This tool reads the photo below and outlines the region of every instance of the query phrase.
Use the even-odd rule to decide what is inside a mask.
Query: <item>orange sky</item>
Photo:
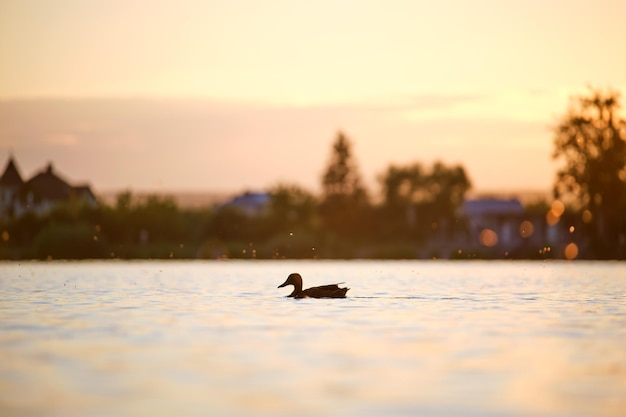
[[[159,1],[5,0],[0,3],[0,159],[13,152],[26,177],[52,160],[69,179],[90,181],[96,190],[113,188],[211,190],[263,188],[280,180],[316,188],[336,132],[342,129],[354,143],[355,156],[367,181],[376,189],[375,177],[391,163],[431,162],[435,159],[464,164],[477,189],[548,189],[554,180],[551,127],[567,109],[569,96],[582,92],[589,85],[626,91],[626,58],[620,49],[626,34],[626,2],[612,1],[364,1]]]

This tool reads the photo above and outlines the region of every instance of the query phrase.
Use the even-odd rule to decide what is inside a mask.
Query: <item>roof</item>
[[[235,197],[228,203],[234,205],[260,205],[267,204],[270,198],[269,194],[265,193],[247,192],[243,194]]]
[[[8,161],[7,165],[4,172],[0,178],[0,186],[9,187],[17,187],[21,186],[24,182],[19,172],[12,156],[11,156]]]
[[[75,195],[80,197],[84,197],[94,200],[92,201],[96,201],[96,198],[90,187],[87,185],[80,185],[72,187]]]
[[[245,192],[244,194],[237,196],[228,202],[224,204],[224,207],[233,207],[243,211],[249,215],[259,214],[267,207],[270,201],[270,195],[267,193]]]
[[[463,212],[468,216],[481,216],[514,215],[523,214],[524,209],[520,201],[516,199],[507,199],[485,198],[484,199],[466,200],[463,204]]]
[[[53,171],[52,164],[49,164],[45,171],[39,173],[25,183],[26,188],[33,191],[40,197],[52,200],[57,200],[68,199],[73,195],[74,188],[58,176]]]

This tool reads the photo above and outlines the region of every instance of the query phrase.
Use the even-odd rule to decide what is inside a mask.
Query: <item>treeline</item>
[[[143,199],[135,198],[129,191],[119,194],[114,205],[100,204],[93,207],[77,201],[58,206],[44,217],[29,213],[2,225],[3,239],[0,255],[3,259],[170,258],[255,258],[259,259],[284,258],[415,258],[420,245],[437,233],[455,234],[466,229],[456,212],[470,187],[469,180],[462,166],[447,166],[439,161],[428,169],[417,163],[406,166],[391,166],[380,178],[382,202],[375,204],[361,181],[348,139],[341,133],[333,145],[330,161],[322,180],[323,192],[321,198],[296,184],[279,184],[267,190],[269,197],[267,205],[259,214],[251,215],[237,207],[229,204],[199,209],[185,209],[178,207],[172,198],[153,195]]]
[[[343,258],[494,257],[494,251],[482,253],[468,242],[472,238],[467,222],[459,210],[471,185],[463,166],[436,162],[431,167],[418,163],[390,166],[378,177],[380,190],[374,195],[365,187],[357,168],[350,141],[341,132],[333,143],[329,160],[321,180],[322,195],[316,195],[295,184],[281,184],[268,189],[269,201],[261,212],[251,215],[230,204],[202,209],[182,209],[170,198],[155,196],[138,200],[129,192],[118,195],[115,205],[102,204],[93,207],[74,202],[59,206],[43,217],[30,213],[15,219],[4,219],[1,224],[0,259],[167,258],[301,258]],[[527,208],[524,216],[544,232],[561,218],[568,221],[560,226],[569,239],[574,236],[579,240],[572,257],[604,259],[626,259],[626,121],[618,116],[620,93],[591,90],[589,94],[578,97],[555,130],[553,157],[564,164],[557,172],[553,190],[555,202],[568,206],[554,218],[554,206],[542,201]],[[517,253],[496,254],[495,257],[557,257],[537,234],[539,247],[532,247],[528,238]]]

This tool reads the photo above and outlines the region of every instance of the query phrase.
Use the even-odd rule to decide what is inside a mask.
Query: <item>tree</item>
[[[318,204],[315,196],[305,189],[295,184],[288,184],[282,183],[269,188],[270,202],[268,211],[263,221],[270,237],[266,239],[263,246],[265,250],[260,251],[261,255],[274,258],[310,258],[318,256],[316,250],[319,249],[318,239]]]
[[[355,160],[352,155],[351,143],[343,133],[339,132],[336,140],[333,145],[330,161],[322,178],[323,197],[320,206],[320,215],[327,229],[336,234],[343,237],[354,237],[363,233],[363,223],[367,215],[368,201],[367,192],[362,183]]]
[[[432,202],[440,218],[448,221],[452,221],[456,214],[456,210],[461,206],[465,198],[465,194],[471,187],[471,183],[463,168],[461,165],[448,167],[440,162],[436,162],[433,166],[430,176],[428,187],[432,196]]]
[[[414,237],[427,237],[432,230],[442,228],[449,232],[456,215],[456,211],[463,201],[466,193],[471,186],[470,182],[462,166],[447,166],[441,162],[435,162],[429,171],[425,170],[419,162],[406,166],[390,166],[386,172],[380,178],[382,185],[384,201],[383,208],[386,232],[395,236],[407,235]]]
[[[333,149],[329,165],[323,177],[323,190],[325,198],[336,196],[345,197],[360,200],[366,200],[366,193],[361,183],[361,179],[355,162],[352,156],[351,143],[343,133],[339,132],[337,139],[333,145]]]
[[[392,237],[395,239],[410,237],[415,235],[416,224],[415,213],[415,205],[418,199],[417,195],[424,185],[426,181],[426,176],[423,168],[420,163],[416,163],[406,166],[399,166],[393,165],[389,166],[386,172],[379,177],[382,189],[383,199],[383,205],[380,212],[382,215],[378,222],[380,230],[383,236]]]
[[[572,198],[584,214],[583,220],[590,223],[591,243],[597,257],[615,257],[619,252],[625,231],[626,195],[626,122],[617,116],[620,94],[614,91],[591,90],[588,95],[577,97],[569,111],[563,118],[556,129],[553,158],[564,160],[564,166],[558,170],[554,190],[555,198]]]
[[[393,165],[389,166],[387,170],[379,179],[381,183],[382,187],[384,202],[385,206],[403,208],[408,204],[412,204],[415,199],[415,192],[420,189],[425,181],[425,176],[423,167],[418,162],[411,165],[402,167]]]
[[[312,230],[315,225],[315,219],[317,203],[315,198],[311,193],[297,185],[293,184],[279,184],[269,189],[270,199],[270,206],[268,218],[269,225],[273,233],[277,233],[296,230]]]

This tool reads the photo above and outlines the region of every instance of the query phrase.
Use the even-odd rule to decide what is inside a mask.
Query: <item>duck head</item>
[[[301,275],[297,273],[291,273],[283,284],[279,285],[278,288],[281,288],[289,285],[293,285],[294,287],[294,293],[302,291],[303,282],[302,279]]]

